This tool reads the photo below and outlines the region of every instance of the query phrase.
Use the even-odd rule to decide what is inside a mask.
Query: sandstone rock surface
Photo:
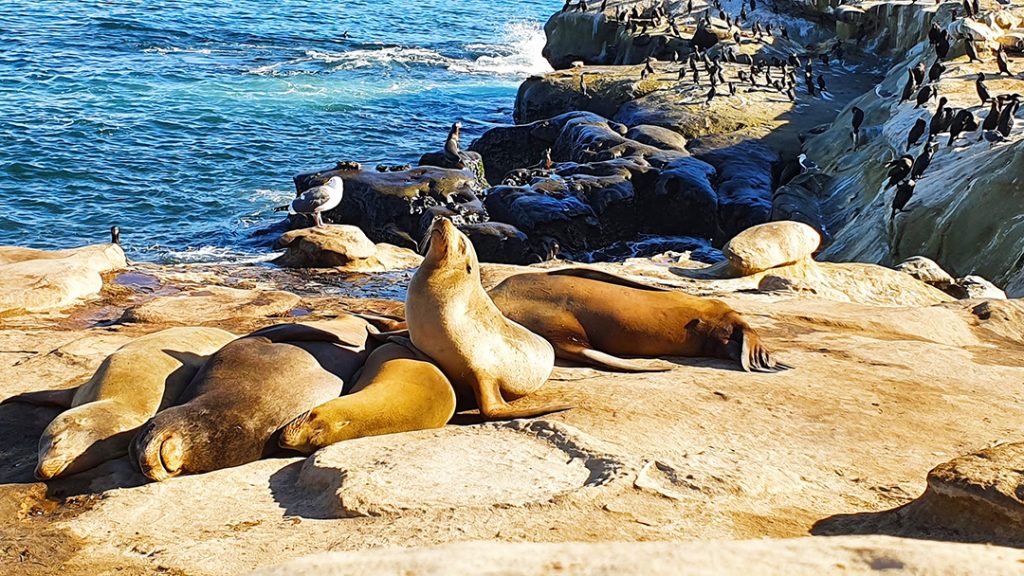
[[[788,576],[792,574],[879,574],[937,576],[973,574],[994,576],[1019,570],[1024,554],[1017,550],[962,544],[954,545],[877,536],[865,537],[807,538],[780,540],[675,543],[656,542],[581,544],[545,544],[472,542],[425,548],[326,553],[255,571],[252,576],[349,576],[410,572],[425,576],[459,573],[481,574],[490,576],[548,574],[562,571],[579,575],[602,575],[641,573],[656,576],[716,576],[727,574],[758,576]]]
[[[0,247],[0,316],[21,314],[68,307],[83,298],[97,294],[104,284],[101,274],[126,267],[127,263],[123,251],[116,244],[106,244],[51,252],[12,247]]]
[[[299,296],[288,292],[275,290],[271,291],[248,290],[216,286],[210,286],[199,288],[194,288],[172,296],[162,296],[126,310],[121,321],[137,323],[180,325],[195,325],[232,319],[251,318],[264,318],[284,315],[300,302]]]

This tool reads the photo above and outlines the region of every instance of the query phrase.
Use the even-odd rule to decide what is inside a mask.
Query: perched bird
[[[728,84],[729,90],[731,96],[735,96],[736,94],[736,87],[734,83],[733,82],[729,82]]]
[[[579,86],[579,90],[581,94],[584,98],[589,98],[589,94],[587,85],[585,79],[585,74],[581,72],[580,77]]]
[[[1005,105],[1000,114],[996,129],[999,134],[1005,138],[1009,137],[1009,135],[1015,123],[1015,115],[1021,103],[1018,96]]]
[[[795,84],[789,83],[786,91],[786,95],[791,102],[796,102],[796,97]]]
[[[830,62],[829,57],[827,53],[822,53],[818,55],[819,60],[823,65],[825,67],[829,67]]]
[[[899,158],[888,163],[884,166],[891,168],[886,176],[889,178],[886,188],[890,188],[898,183],[909,175],[915,158],[907,153]]]
[[[967,0],[962,0],[962,4],[964,9],[964,13],[966,18],[973,18],[975,15],[972,4]]]
[[[1000,75],[1005,74],[1012,77],[1012,73],[1008,70],[1008,63],[1002,45],[1000,45],[997,50],[996,55],[997,63]]]
[[[946,59],[951,48],[949,33],[944,29],[940,31],[939,40],[936,45],[936,52],[940,59]]]
[[[812,161],[808,159],[807,155],[802,153],[798,157],[798,163],[800,167],[802,173],[820,171],[820,167]]]
[[[321,214],[333,209],[339,205],[343,196],[343,180],[337,176],[333,176],[323,185],[310,188],[298,195],[289,205],[277,207],[274,211],[283,211],[287,210],[289,214],[313,215],[316,227],[324,227]]]
[[[908,133],[907,144],[907,150],[909,151],[913,146],[917,144],[924,133],[926,128],[926,121],[922,118],[918,118],[914,125]]]
[[[979,61],[980,62],[982,61],[978,55],[973,40],[974,39],[967,35],[962,35],[962,40],[964,41],[966,53],[969,59],[969,62]]]
[[[710,106],[713,100],[717,93],[715,85],[712,85],[706,96],[705,106]]]
[[[789,38],[788,28],[784,25],[780,25],[780,30],[782,38],[787,39],[787,41],[790,37]]]
[[[942,74],[946,71],[946,67],[945,67],[938,58],[930,68],[928,74],[928,81],[932,83],[936,82],[940,79]]]
[[[928,36],[929,42],[932,46],[937,45],[941,37],[941,28],[939,27],[938,23],[933,21],[929,29]]]
[[[930,164],[932,157],[938,146],[938,143],[927,143],[919,156],[915,159],[911,169],[910,179],[916,181],[923,177],[924,172]]]
[[[817,84],[818,88],[821,93],[825,93],[828,91],[826,86],[825,79],[823,75],[819,75],[817,78]]]
[[[890,220],[894,219],[897,212],[905,212],[905,207],[912,197],[917,183],[913,180],[908,180],[905,182],[900,183],[893,198],[892,207],[892,212]]]
[[[444,148],[444,158],[450,166],[463,167],[463,162],[460,147],[460,140],[461,122],[454,122],[448,135]]]
[[[858,147],[859,143],[859,133],[865,117],[864,111],[855,105],[852,109],[852,119],[851,117],[854,148]]]
[[[120,245],[121,241],[120,231],[119,227],[115,225],[111,227],[110,231],[111,235],[111,243],[114,244]]]
[[[947,97],[941,97],[937,108],[930,119],[929,126],[929,134],[931,138],[943,131],[943,118],[945,110],[945,107],[948,101]]]
[[[916,99],[917,104],[916,104],[915,108],[921,107],[937,94],[937,92],[933,86],[929,85],[924,85],[918,93]]]
[[[913,74],[911,70],[908,70],[908,79],[904,87],[899,104],[901,104],[906,101],[910,99],[913,94],[915,88],[915,84]]]
[[[986,78],[985,73],[979,72],[976,79],[976,90],[980,99],[982,104],[987,103],[991,98],[990,94],[984,82]]]
[[[972,131],[977,128],[977,123],[971,111],[967,109],[962,109],[956,113],[950,128],[950,137],[947,145],[951,146],[958,136],[963,132],[968,131]]]
[[[912,68],[911,67],[911,72],[915,81],[915,85],[919,86],[923,84],[925,76],[926,70],[924,62],[922,61]]]
[[[979,142],[984,136],[984,132],[993,131],[997,128],[1001,111],[1001,105],[999,99],[992,99],[990,109],[982,124],[982,134],[979,138]]]

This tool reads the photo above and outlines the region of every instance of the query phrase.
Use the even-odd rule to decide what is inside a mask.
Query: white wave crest
[[[468,51],[484,53],[472,61],[457,60],[448,66],[451,71],[467,73],[527,76],[552,71],[551,65],[541,56],[546,39],[540,23],[527,21],[510,22],[506,27],[502,44],[471,44],[465,47]]]
[[[152,47],[142,50],[146,53],[169,54],[175,53],[190,54],[200,54],[207,55],[212,54],[212,49],[202,49],[180,48],[174,47],[167,48],[157,47]]]

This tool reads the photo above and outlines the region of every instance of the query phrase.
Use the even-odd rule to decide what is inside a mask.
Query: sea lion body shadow
[[[447,219],[436,219],[431,227],[426,257],[410,282],[406,302],[407,323],[412,344],[438,364],[456,389],[464,387],[471,389],[484,419],[505,419],[536,416],[566,409],[564,405],[521,408],[511,407],[505,399],[516,399],[534,392],[546,382],[554,367],[554,350],[546,340],[502,315],[481,286],[479,262],[471,242]]]
[[[146,421],[178,399],[209,356],[237,337],[229,332],[213,328],[172,328],[138,338],[126,344],[105,359],[89,381],[77,388],[23,394],[3,401],[62,406],[68,409],[57,416],[45,429],[39,441],[39,455],[35,475],[40,480],[55,479],[88,470],[102,463],[128,454],[132,437]]]
[[[505,315],[551,342],[559,358],[618,371],[640,372],[664,370],[622,357],[658,357],[662,356],[709,357],[735,360],[746,371],[772,372],[790,368],[776,360],[762,343],[758,335],[741,316],[722,301],[649,286],[602,272],[588,269],[566,269],[543,273],[528,273],[511,276],[493,288],[489,293],[495,304]]]
[[[159,413],[144,425],[132,444],[132,459],[148,478],[159,481],[184,473],[201,473],[240,465],[257,460],[277,450],[279,430],[305,411],[339,396],[366,359],[365,343],[368,323],[350,315],[330,322],[280,325],[258,331],[232,342],[211,357],[199,372],[182,396],[182,403]]]
[[[371,353],[350,392],[339,398],[333,399],[302,415],[286,426],[280,437],[280,447],[308,454],[328,445],[354,438],[444,427],[452,417],[456,409],[456,396],[452,385],[439,368],[404,339],[393,339],[378,347]]]

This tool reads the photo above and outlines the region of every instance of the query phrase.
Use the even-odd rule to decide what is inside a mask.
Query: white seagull
[[[304,214],[313,216],[317,227],[324,227],[320,213],[331,210],[339,205],[343,197],[343,181],[339,176],[334,176],[321,186],[316,186],[308,189],[295,198],[289,205],[276,208],[275,211],[283,211],[287,210],[289,214]]]

